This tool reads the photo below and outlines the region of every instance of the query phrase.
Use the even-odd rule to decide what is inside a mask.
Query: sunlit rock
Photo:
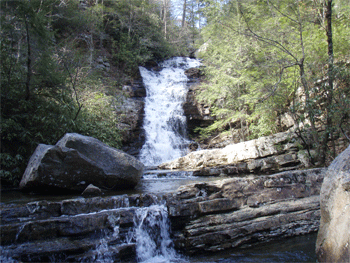
[[[211,149],[194,151],[184,156],[169,162],[159,165],[159,169],[190,169],[195,170],[197,175],[209,168],[218,167],[224,172],[224,167],[236,167],[235,172],[231,169],[233,174],[242,173],[267,173],[274,172],[297,169],[297,168],[306,167],[306,163],[299,153],[297,137],[293,134],[285,132],[263,137],[257,139],[229,145],[221,149]]]
[[[317,258],[319,262],[350,262],[350,147],[349,147],[335,159],[329,167],[325,176],[321,191],[321,221],[320,228],[317,239],[316,250]]]
[[[97,187],[92,184],[90,184],[90,186],[89,184],[83,192],[82,195],[85,197],[98,196],[103,194],[102,190],[101,189]]]

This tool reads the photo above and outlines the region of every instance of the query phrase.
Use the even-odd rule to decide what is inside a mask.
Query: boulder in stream
[[[337,157],[328,168],[321,190],[321,221],[316,244],[316,253],[318,262],[350,262],[350,147],[349,147]]]
[[[49,190],[83,191],[90,183],[102,189],[123,189],[134,188],[140,180],[144,168],[143,164],[133,157],[121,151],[111,147],[94,138],[74,133],[67,133],[55,146],[40,144],[37,148],[30,159],[28,165],[20,183],[20,188],[24,190],[33,190],[41,192]]]

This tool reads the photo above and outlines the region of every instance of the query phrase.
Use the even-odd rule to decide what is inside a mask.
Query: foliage
[[[118,129],[120,118],[115,112],[115,107],[119,104],[123,82],[138,76],[138,66],[143,65],[150,61],[158,61],[174,55],[187,55],[187,43],[181,30],[171,18],[169,1],[124,0],[112,1],[107,0],[85,1],[85,7],[80,0],[63,1],[59,0],[23,0],[19,1],[1,1],[1,40],[0,49],[1,69],[1,179],[16,185],[20,180],[30,156],[39,143],[54,144],[67,132],[76,132],[94,137],[114,147],[121,147],[122,137]],[[111,65],[111,72],[96,69],[96,57],[105,58]]]
[[[349,53],[343,48],[350,45],[349,9],[339,0],[333,5],[334,57],[336,62],[334,70],[335,84],[332,94],[338,94],[331,98],[327,82],[327,72],[329,57],[327,49],[326,19],[324,15],[326,8],[322,1],[297,1],[285,0],[276,2],[266,1],[222,1],[208,0],[206,7],[203,11],[207,18],[207,25],[202,32],[203,39],[208,45],[201,55],[205,62],[207,81],[198,97],[203,103],[210,105],[213,113],[217,117],[217,121],[211,126],[201,131],[203,135],[217,132],[233,127],[238,120],[242,120],[249,129],[249,139],[281,131],[278,119],[285,113],[293,114],[296,123],[303,123],[303,128],[311,125],[314,134],[317,126],[328,125],[324,116],[332,116],[332,126],[325,129],[331,130],[330,137],[340,133],[339,125],[349,114],[349,107],[345,107],[336,97],[341,93],[346,104],[349,99],[348,87],[349,83],[347,79],[348,69],[345,65],[349,58]],[[316,148],[323,143],[321,138],[330,134],[326,132],[312,138]]]

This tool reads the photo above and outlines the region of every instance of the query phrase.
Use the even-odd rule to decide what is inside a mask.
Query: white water
[[[187,153],[187,147],[189,142],[186,138],[186,120],[182,106],[185,101],[187,93],[187,83],[188,79],[184,73],[186,69],[199,66],[199,61],[195,59],[177,57],[167,60],[159,66],[163,69],[159,72],[140,67],[142,78],[147,91],[147,96],[145,100],[145,110],[144,127],[146,136],[146,140],[144,145],[140,152],[140,161],[147,166],[152,166],[175,159],[182,156]]]
[[[135,244],[136,248],[136,258],[137,262],[148,263],[184,263],[188,261],[179,255],[176,251],[172,240],[170,236],[170,222],[168,215],[167,207],[163,204],[156,204],[150,206],[136,209],[134,216],[134,224],[130,232],[127,234],[123,244]],[[108,221],[113,221],[113,234],[107,234],[101,238],[99,244],[91,251],[91,255],[81,260],[80,262],[114,263],[114,260],[116,251],[112,243],[120,238],[119,233],[119,223],[120,217]]]
[[[151,205],[153,206],[138,209],[134,219],[134,237],[136,241],[136,253],[138,262],[148,263],[179,262],[184,262],[174,249],[173,243],[170,237],[170,227],[167,210],[165,205]]]

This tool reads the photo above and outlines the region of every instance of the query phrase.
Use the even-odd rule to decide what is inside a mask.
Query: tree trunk
[[[29,100],[30,98],[30,91],[31,73],[31,49],[30,40],[29,25],[27,19],[25,21],[26,31],[27,49],[27,72],[26,87],[26,91],[25,100]]]
[[[168,4],[168,0],[163,0],[163,16],[164,30],[164,34],[166,40],[167,37],[167,14]]]
[[[333,94],[333,90],[334,74],[333,70],[334,64],[333,66],[334,60],[333,50],[332,29],[332,0],[325,0],[326,12],[325,16],[327,24],[326,29],[328,48],[328,73],[327,71],[328,79],[328,86],[325,87],[326,101],[326,113],[325,130],[322,141],[322,155],[320,160],[323,164],[326,160],[326,154],[328,146],[329,137],[333,137],[333,122],[332,118],[333,118],[332,114]],[[335,147],[333,141],[333,157],[335,157]]]
[[[188,1],[184,0],[183,8],[182,23],[182,28],[186,27],[185,26],[186,20],[186,12],[187,4],[186,2]]]

